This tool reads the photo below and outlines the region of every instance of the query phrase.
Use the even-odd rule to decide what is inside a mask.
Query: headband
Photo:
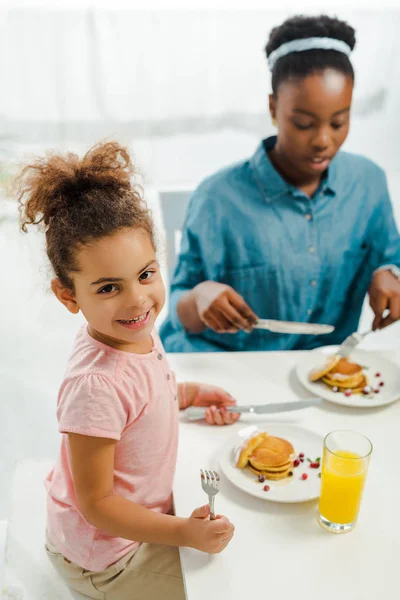
[[[316,49],[333,50],[343,53],[347,56],[351,54],[351,49],[349,45],[343,41],[327,37],[313,37],[311,38],[297,39],[284,43],[271,53],[268,58],[268,64],[271,71],[272,71],[277,61],[281,58],[293,52],[299,52]]]

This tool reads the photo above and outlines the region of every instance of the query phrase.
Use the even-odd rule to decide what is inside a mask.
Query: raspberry
[[[301,477],[301,481],[302,479],[303,481],[307,479],[308,477],[309,476],[305,473],[303,473]]]
[[[269,491],[270,487],[269,485],[265,485],[263,488],[264,491]]]

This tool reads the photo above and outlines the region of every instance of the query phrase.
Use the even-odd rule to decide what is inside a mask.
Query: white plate
[[[349,407],[364,408],[378,407],[392,403],[400,398],[400,367],[387,358],[371,352],[356,349],[349,358],[357,363],[367,367],[365,371],[370,386],[381,391],[371,397],[357,394],[347,397],[341,392],[334,392],[322,382],[309,382],[308,375],[311,370],[324,362],[324,357],[334,353],[339,346],[328,346],[311,351],[298,364],[296,368],[297,378],[304,387],[313,394],[331,402]],[[384,381],[384,387],[379,387],[379,381]],[[382,377],[375,377],[378,372]]]
[[[322,458],[323,442],[323,437],[316,433],[296,426],[284,425],[270,425],[265,423],[255,426],[249,426],[238,431],[235,435],[230,437],[219,451],[219,461],[222,472],[234,485],[251,495],[271,502],[293,503],[309,501],[318,498],[320,493],[320,479],[318,475],[321,469],[310,469],[308,459],[314,460],[318,457]],[[246,437],[256,434],[259,431],[266,431],[271,435],[287,439],[294,447],[296,454],[305,453],[305,460],[297,468],[293,468],[293,476],[280,481],[266,481],[262,483],[258,481],[257,476],[248,469],[239,469],[235,466],[238,450]],[[307,473],[308,477],[305,481],[300,479],[303,473]],[[269,491],[264,491],[263,488],[266,484],[270,486]]]

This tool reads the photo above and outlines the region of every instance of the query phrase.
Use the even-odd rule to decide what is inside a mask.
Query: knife
[[[227,412],[234,413],[266,414],[290,411],[316,406],[321,402],[321,398],[310,398],[310,399],[293,402],[289,402],[273,403],[262,405],[234,406],[230,405],[225,407]],[[196,406],[191,406],[183,411],[184,416],[190,421],[204,419],[205,415],[206,407]]]
[[[307,334],[314,335],[331,333],[334,329],[334,327],[330,325],[309,323],[302,322],[286,321],[275,320],[259,319],[253,327],[257,329],[266,329],[273,332],[289,334]]]

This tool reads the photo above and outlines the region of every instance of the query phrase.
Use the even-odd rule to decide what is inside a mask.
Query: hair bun
[[[20,203],[21,225],[25,232],[27,224],[38,224],[43,222],[45,226],[49,224],[51,217],[63,211],[67,211],[78,202],[84,202],[90,191],[90,199],[95,198],[97,193],[106,192],[110,198],[110,202],[113,196],[112,192],[119,194],[131,191],[131,178],[134,174],[134,169],[130,158],[127,149],[116,142],[108,142],[98,144],[89,150],[82,159],[70,152],[64,156],[58,154],[48,155],[45,159],[40,159],[24,168],[16,183],[18,199]]]

